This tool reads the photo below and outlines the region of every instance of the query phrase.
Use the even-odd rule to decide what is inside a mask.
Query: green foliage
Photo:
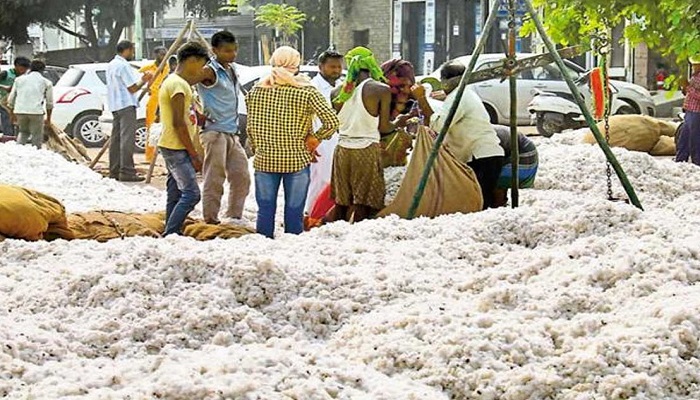
[[[543,10],[545,27],[552,40],[563,45],[574,44],[589,45],[592,34],[602,30],[609,29],[629,21],[623,36],[633,44],[645,43],[665,56],[675,55],[679,64],[685,62],[689,56],[700,53],[700,2],[696,0],[533,0],[533,5]],[[535,31],[534,24],[530,21],[525,24],[520,34],[527,36]]]
[[[306,19],[306,15],[297,8],[293,6],[285,4],[266,4],[257,8],[255,14],[255,21],[258,23],[258,27],[262,26],[272,28],[277,30],[284,36],[291,36],[303,28],[302,24]]]

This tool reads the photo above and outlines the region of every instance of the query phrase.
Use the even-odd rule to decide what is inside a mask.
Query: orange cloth
[[[158,69],[158,65],[154,62],[144,66],[139,69],[140,74],[141,73],[149,72],[154,75],[153,83],[150,87],[150,94],[148,102],[146,106],[146,116],[145,123],[147,130],[156,120],[158,107],[160,86],[164,80],[170,73],[169,66],[166,64],[160,75],[154,76]],[[154,156],[156,151],[155,147],[151,146],[148,140],[146,142],[146,159],[150,162]]]

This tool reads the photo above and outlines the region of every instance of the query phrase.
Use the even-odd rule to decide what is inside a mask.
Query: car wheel
[[[145,125],[145,121],[141,120],[137,122],[137,128],[135,134],[135,149],[134,147],[136,153],[145,153],[146,146],[148,133],[147,129]]]
[[[103,145],[106,139],[104,134],[102,132],[98,114],[87,114],[80,117],[72,123],[72,133],[74,138],[78,138],[86,147],[99,147]]]
[[[485,103],[484,102],[484,106],[487,111],[489,115],[491,124],[497,124],[499,123],[498,118],[498,116],[495,110],[489,105]]]
[[[632,106],[627,104],[620,107],[615,114],[616,115],[624,115],[637,114],[637,112]]]
[[[553,119],[546,116],[547,115],[538,114],[537,119],[537,130],[539,134],[550,139],[554,134],[562,131],[563,127]]]

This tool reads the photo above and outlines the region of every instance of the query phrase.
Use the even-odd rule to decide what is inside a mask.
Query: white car
[[[71,65],[54,87],[54,96],[55,106],[52,119],[57,126],[63,129],[70,135],[80,140],[88,147],[99,147],[104,143],[105,139],[99,119],[103,112],[103,107],[107,95],[106,74],[107,63]],[[147,95],[137,110],[137,137],[142,136],[145,141],[145,106],[147,99]],[[135,70],[149,61],[144,61],[131,63]]]
[[[528,125],[531,120],[528,105],[539,91],[570,93],[568,86],[561,72],[556,65],[553,63],[546,66],[524,71],[518,75],[517,88],[517,108],[518,124]],[[493,79],[469,85],[482,100],[491,118],[492,123],[509,124],[510,108],[509,84],[508,80]],[[655,112],[655,105],[650,93],[641,86],[614,80],[613,84],[618,91],[618,99],[626,103],[619,112],[631,114],[637,113],[654,116]],[[481,54],[475,66],[475,70],[482,70],[500,65],[504,56],[503,54]],[[569,60],[564,60],[567,67],[566,73],[576,80],[585,74],[585,70]],[[465,56],[454,59],[467,66],[471,60],[471,56]],[[440,79],[440,67],[429,76]],[[518,58],[530,57],[536,54],[518,53]]]

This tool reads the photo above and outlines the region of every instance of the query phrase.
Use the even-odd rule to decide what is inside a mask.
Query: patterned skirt
[[[331,195],[336,204],[343,206],[361,205],[370,207],[377,210],[384,209],[385,185],[382,164],[381,147],[378,143],[363,149],[350,149],[340,146],[336,147],[333,160],[333,170],[331,184]]]

